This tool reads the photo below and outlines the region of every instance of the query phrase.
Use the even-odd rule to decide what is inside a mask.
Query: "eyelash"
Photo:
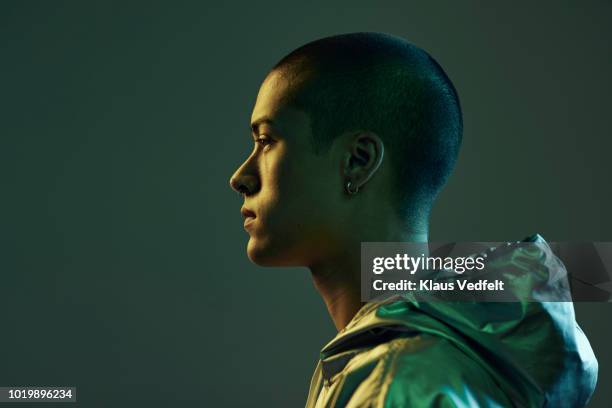
[[[259,144],[263,147],[265,147],[273,143],[272,142],[268,137],[260,137],[256,139],[255,142]]]

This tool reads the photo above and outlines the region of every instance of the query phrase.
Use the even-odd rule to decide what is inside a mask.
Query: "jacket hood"
[[[540,406],[567,407],[584,406],[589,400],[594,390],[597,378],[598,364],[588,340],[577,323],[572,302],[550,302],[519,300],[512,302],[424,302],[405,296],[385,303],[370,302],[364,305],[350,322],[321,352],[322,361],[343,352],[382,343],[407,332],[432,334],[446,339],[484,368],[494,379],[507,396],[519,406]],[[510,265],[514,268],[532,269],[535,261],[548,276],[566,276],[565,268],[542,237],[537,234],[521,242],[533,242],[538,250],[529,252],[530,262],[525,262],[525,252],[518,257],[514,250],[499,251],[496,265]],[[515,285],[513,290],[519,290],[523,293],[536,290],[532,280],[523,280],[520,287]]]

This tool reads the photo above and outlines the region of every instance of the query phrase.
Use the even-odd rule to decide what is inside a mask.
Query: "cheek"
[[[303,266],[308,258],[322,251],[320,246],[329,242],[337,225],[334,216],[334,198],[329,196],[334,194],[331,177],[320,170],[310,170],[298,161],[280,161],[266,164],[266,177],[262,177],[262,185],[260,201],[261,218],[257,227],[252,233],[247,250],[250,259],[255,263],[262,266]]]
[[[268,184],[267,189],[267,197],[270,208],[277,215],[285,215],[292,214],[304,216],[308,215],[313,209],[311,204],[322,196],[320,194],[323,186],[316,173],[316,163],[307,160],[297,155],[286,154],[284,155],[279,155],[278,159],[267,163],[265,169],[267,177],[265,177]],[[261,191],[266,189],[265,185]]]
[[[262,219],[267,219],[281,209],[283,205],[287,179],[287,173],[291,170],[290,161],[286,159],[286,154],[282,146],[278,146],[275,150],[267,153],[260,158],[259,166],[260,170],[260,180],[261,184],[257,199],[260,206],[261,215]]]
[[[285,240],[294,242],[299,236],[314,228],[318,230],[328,225],[342,195],[342,189],[339,181],[339,175],[325,159],[293,151],[286,146],[282,145],[275,150],[271,150],[260,158],[260,167],[261,189],[257,198],[263,228],[262,232],[282,236]]]

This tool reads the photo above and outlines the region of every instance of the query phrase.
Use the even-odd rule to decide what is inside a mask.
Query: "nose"
[[[236,171],[231,177],[229,182],[232,189],[241,194],[246,195],[253,195],[259,190],[259,179],[255,170],[250,162],[251,157],[236,170]]]

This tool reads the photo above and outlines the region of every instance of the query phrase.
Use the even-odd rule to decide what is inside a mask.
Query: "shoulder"
[[[485,369],[447,340],[441,337],[422,334],[418,336],[395,339],[377,347],[379,358],[377,364],[355,390],[347,407],[496,407],[510,405],[509,401]]]

